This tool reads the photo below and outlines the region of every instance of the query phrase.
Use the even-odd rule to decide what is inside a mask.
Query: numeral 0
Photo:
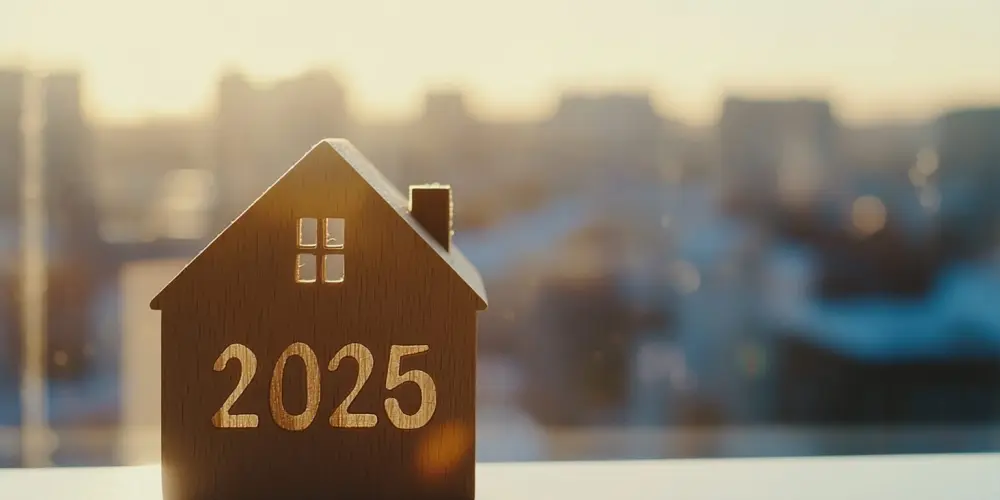
[[[270,385],[269,400],[272,417],[278,426],[288,431],[300,431],[309,427],[317,415],[320,397],[320,375],[316,353],[305,343],[297,342],[285,349],[276,362]],[[410,415],[403,412],[396,398],[388,398],[384,403],[388,418],[395,427],[402,429],[417,429],[427,424],[435,412],[437,401],[436,385],[429,374],[420,370],[411,370],[400,374],[400,364],[404,356],[422,353],[430,348],[426,345],[394,345],[390,347],[389,364],[386,380],[386,388],[391,391],[403,383],[410,382],[417,384],[421,394],[421,405],[415,413]],[[374,368],[374,358],[370,350],[362,344],[352,343],[341,348],[330,361],[328,367],[329,371],[336,371],[345,357],[352,357],[358,362],[358,373],[355,385],[344,401],[335,408],[329,419],[331,427],[348,428],[370,428],[376,426],[378,419],[376,415],[364,413],[358,414],[350,413],[349,408],[369,378]],[[254,414],[231,415],[229,411],[248,386],[256,373],[257,358],[249,348],[240,344],[231,344],[219,356],[213,365],[214,371],[223,371],[231,359],[239,360],[241,367],[241,375],[236,387],[212,418],[213,425],[218,428],[258,428],[258,416]],[[306,406],[302,413],[295,415],[289,414],[283,405],[284,367],[291,356],[299,356],[306,365]]]
[[[318,364],[316,356],[312,349],[304,343],[297,342],[285,349],[276,363],[271,381],[269,395],[270,407],[272,416],[277,425],[285,430],[296,431],[304,430],[312,423],[318,410],[320,395],[320,381]],[[306,394],[307,400],[305,408],[300,415],[291,415],[285,409],[283,403],[283,383],[284,369],[288,358],[294,355],[298,356],[304,361],[306,369]]]

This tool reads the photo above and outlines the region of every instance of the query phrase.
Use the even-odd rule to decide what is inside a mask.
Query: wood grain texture
[[[469,269],[457,272],[453,264],[389,204],[384,196],[329,143],[320,143],[208,246],[152,303],[162,311],[162,454],[164,499],[173,500],[234,498],[355,499],[470,499],[474,497],[476,312],[486,306],[483,292],[470,287]],[[253,352],[258,366],[254,377],[233,405],[230,413],[260,416],[256,428],[217,428],[212,418],[237,386],[242,370],[232,361],[221,371],[214,370],[218,357],[233,343]],[[344,255],[343,282],[296,282],[297,255],[314,254],[320,266],[327,254]],[[343,248],[327,249],[326,243],[303,249],[299,244],[299,219],[316,218],[321,231],[327,218],[343,218]],[[348,408],[374,426],[332,426],[334,411],[356,388],[359,370],[371,370]],[[362,344],[371,354],[371,367],[351,362],[364,359],[356,347],[336,364],[330,364],[336,354],[351,344]],[[400,375],[425,373],[435,384],[431,402],[423,383],[409,383]],[[397,356],[397,366],[389,367],[398,346],[426,346],[419,354]],[[434,412],[424,426],[412,424],[430,406]],[[388,416],[386,410],[397,406],[400,414]]]

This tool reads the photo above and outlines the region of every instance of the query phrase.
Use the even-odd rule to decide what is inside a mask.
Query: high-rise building
[[[797,201],[810,200],[821,190],[836,190],[838,181],[837,163],[838,125],[828,102],[820,100],[753,100],[731,97],[725,100],[718,128],[720,152],[720,180],[727,200],[736,202],[743,208],[753,211],[784,200]]]
[[[215,150],[217,174],[217,215],[212,230],[217,231],[234,219],[255,195],[264,180],[259,172],[262,162],[258,155],[262,147],[258,138],[256,93],[249,81],[239,74],[224,75],[218,86],[215,132],[216,146]]]
[[[92,137],[82,106],[81,77],[76,71],[47,74],[41,82],[44,121],[41,135],[43,168],[42,172],[45,212],[47,259],[46,319],[49,372],[51,377],[72,376],[86,365],[86,346],[93,336],[95,326],[92,313],[105,266],[110,265],[101,249],[93,184]]]
[[[77,252],[92,248],[98,240],[97,224],[93,185],[92,137],[82,107],[80,74],[73,72],[49,74],[43,81],[44,117],[43,137],[44,185],[48,224]]]
[[[24,73],[18,70],[4,69],[0,71],[0,221],[16,220],[20,203],[19,188],[21,184],[23,165],[23,140],[21,128],[24,88]],[[0,227],[7,225],[0,222]]]
[[[11,383],[16,380],[19,364],[19,298],[20,241],[21,187],[23,172],[23,139],[21,128],[25,76],[21,70],[3,68],[0,72],[0,384]]]

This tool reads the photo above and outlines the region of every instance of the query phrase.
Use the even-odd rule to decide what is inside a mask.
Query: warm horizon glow
[[[1000,4],[969,0],[887,0],[876,5],[860,0],[827,1],[819,5],[783,0],[652,1],[636,0],[585,3],[556,0],[492,2],[371,0],[363,2],[292,0],[282,2],[177,0],[153,5],[122,0],[94,0],[67,4],[53,0],[7,0],[0,23],[0,65],[28,63],[33,67],[75,67],[84,72],[87,107],[95,119],[130,120],[151,115],[203,113],[210,111],[217,78],[226,68],[241,68],[249,75],[266,79],[291,76],[314,67],[329,68],[346,84],[353,112],[364,120],[411,116],[419,112],[425,90],[444,85],[463,89],[474,112],[488,118],[533,118],[550,112],[563,88],[649,88],[661,114],[697,123],[714,121],[724,92],[749,88],[748,95],[829,97],[839,115],[847,120],[926,119],[948,107],[1000,102],[1000,31],[994,25],[1000,17]]]

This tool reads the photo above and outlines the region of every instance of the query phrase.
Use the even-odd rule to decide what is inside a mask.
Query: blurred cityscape
[[[17,67],[0,69],[0,466],[22,466],[24,253],[25,179],[31,144],[38,144],[44,217],[45,416],[52,438],[44,452],[55,466],[139,463],[158,458],[159,316],[148,309],[148,300],[170,276],[322,137],[347,137],[398,185],[441,181],[454,186],[457,244],[482,272],[490,293],[490,309],[480,317],[479,459],[524,460],[986,451],[1000,446],[1000,107],[951,110],[926,123],[844,124],[824,96],[791,96],[786,100],[724,95],[715,125],[692,127],[656,110],[646,92],[565,92],[552,116],[533,122],[488,122],[473,116],[459,90],[431,90],[417,119],[387,123],[360,122],[348,107],[347,91],[331,74],[319,70],[264,84],[232,72],[219,79],[213,112],[207,117],[155,118],[127,125],[98,123],[85,116],[83,74],[71,72],[34,75]],[[30,112],[40,113],[38,135],[23,126]]]

